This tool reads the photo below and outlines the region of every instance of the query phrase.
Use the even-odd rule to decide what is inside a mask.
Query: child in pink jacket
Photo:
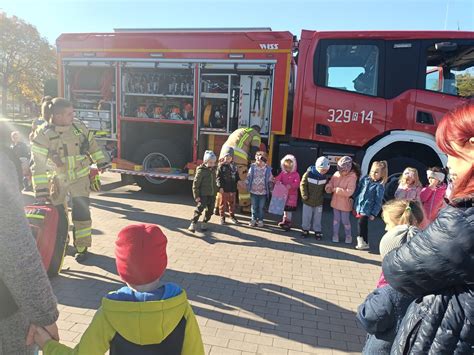
[[[348,156],[345,156],[338,160],[337,167],[338,171],[333,176],[325,188],[327,193],[332,193],[331,207],[333,208],[333,233],[332,242],[339,243],[339,229],[341,221],[344,227],[345,233],[345,243],[349,244],[352,243],[352,235],[350,219],[350,213],[353,209],[351,196],[353,195],[356,189],[358,177],[358,170],[352,159]]]
[[[429,183],[429,185],[421,190],[420,199],[423,205],[424,210],[426,219],[431,223],[435,219],[436,219],[440,210],[443,206],[444,202],[444,198],[446,194],[447,186],[444,182],[445,180],[445,175],[440,167],[433,167],[427,171],[427,176]]]
[[[275,183],[282,183],[288,190],[288,196],[286,201],[283,219],[278,225],[283,229],[287,231],[291,229],[292,222],[292,212],[296,210],[297,206],[298,198],[298,191],[300,183],[300,177],[297,171],[297,163],[296,158],[292,155],[286,155],[281,161],[281,167],[282,171],[275,179]]]

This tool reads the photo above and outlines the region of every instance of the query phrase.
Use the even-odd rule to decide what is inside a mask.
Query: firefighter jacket
[[[255,130],[251,128],[240,128],[233,132],[229,137],[225,143],[223,147],[229,147],[233,148],[234,152],[234,162],[239,165],[246,165],[249,161],[253,160],[253,156],[260,148],[261,141],[261,137],[259,133]]]
[[[53,175],[57,175],[62,181],[72,182],[89,175],[91,161],[100,166],[105,165],[108,161],[96,141],[92,132],[88,130],[82,122],[75,120],[72,125],[66,127],[49,124],[45,124],[38,129],[32,143],[32,148],[31,148],[33,160],[32,171],[32,182],[36,197],[49,197],[49,191],[50,181]]]
[[[97,355],[106,353],[110,349],[110,355],[135,354],[204,355],[204,348],[198,324],[192,309],[187,299],[186,292],[177,285],[169,283],[164,286],[164,294],[160,297],[154,292],[139,292],[126,287],[111,293],[102,299],[102,304],[96,313],[91,323],[82,336],[78,345],[72,349],[53,340],[48,341],[42,350],[45,355]]]

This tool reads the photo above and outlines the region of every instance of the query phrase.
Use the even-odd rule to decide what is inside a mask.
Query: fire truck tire
[[[405,168],[410,167],[417,169],[421,181],[424,185],[426,182],[426,172],[427,166],[415,159],[406,157],[399,157],[395,158],[387,159],[388,167],[388,174],[389,178],[385,187],[385,191],[384,200],[388,201],[394,198],[395,191],[397,190],[399,178]]]
[[[165,140],[152,140],[141,145],[134,154],[134,161],[141,164],[146,168],[150,157],[158,157],[162,164],[158,167],[168,168],[166,167],[180,168],[185,166],[186,162],[186,154],[174,144],[170,141]],[[139,176],[135,176],[136,183],[146,192],[157,194],[172,194],[176,192],[183,183],[182,181],[169,179],[161,179]]]

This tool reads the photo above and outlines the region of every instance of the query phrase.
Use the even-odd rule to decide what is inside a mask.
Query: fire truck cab
[[[367,173],[373,160],[387,160],[390,174],[389,193],[396,185],[396,178],[407,165],[417,168],[424,179],[426,166],[445,165],[446,157],[436,146],[434,136],[437,125],[445,113],[472,98],[474,88],[474,32],[418,31],[329,32],[302,31],[299,41],[289,32],[276,32],[269,29],[179,30],[145,30],[117,30],[113,33],[63,34],[57,40],[60,69],[60,93],[74,102],[76,117],[83,120],[103,139],[117,144],[117,157],[113,171],[135,178],[136,182],[146,190],[159,193],[170,193],[177,185],[177,180],[190,180],[204,150],[211,149],[218,153],[229,134],[237,128],[258,125],[262,127],[262,137],[269,150],[272,164],[277,169],[279,157],[290,152],[297,157],[301,174],[320,155],[327,155],[334,165],[342,155],[350,155],[361,164],[363,174]]]

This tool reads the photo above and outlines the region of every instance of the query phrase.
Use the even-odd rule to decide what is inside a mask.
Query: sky
[[[465,30],[474,31],[474,0],[350,0],[272,0],[198,0],[194,1],[186,0],[61,0],[44,1],[20,0],[0,0],[0,11],[19,17],[36,26],[41,34],[53,44],[60,33],[81,32],[112,32],[114,28],[149,28],[270,27],[274,30],[287,30],[299,36],[301,29],[322,30],[446,30]]]

